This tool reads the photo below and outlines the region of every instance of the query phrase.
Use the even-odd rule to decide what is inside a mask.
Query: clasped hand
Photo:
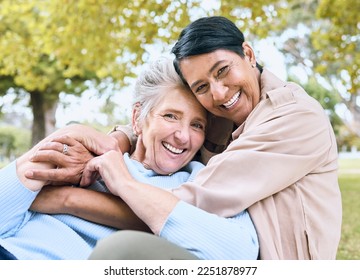
[[[47,137],[32,156],[30,160],[34,162],[42,162],[49,163],[55,168],[41,169],[34,169],[26,171],[25,176],[30,179],[49,181],[51,185],[62,185],[67,184],[78,185],[82,185],[82,181],[90,184],[95,181],[98,176],[97,172],[87,172],[87,178],[82,178],[85,167],[88,162],[96,156],[100,155],[110,150],[115,150],[120,151],[117,141],[110,136],[97,131],[91,128],[80,125],[72,125],[71,127],[67,127],[58,131]]]

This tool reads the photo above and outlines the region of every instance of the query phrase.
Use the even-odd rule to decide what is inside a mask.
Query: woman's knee
[[[160,259],[166,260],[177,259],[197,259],[196,257],[185,249],[174,244],[162,238],[149,233],[137,231],[123,230],[124,231],[119,231],[99,241],[88,259],[116,259],[131,260],[144,259],[142,260],[151,259],[159,260]]]

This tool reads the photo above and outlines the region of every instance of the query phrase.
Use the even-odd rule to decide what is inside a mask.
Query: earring
[[[256,64],[252,64],[252,68],[255,68],[256,66]]]

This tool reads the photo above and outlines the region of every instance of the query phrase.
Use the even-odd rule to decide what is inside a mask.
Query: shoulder
[[[274,75],[270,74],[261,81],[268,83],[262,86],[262,99],[249,116],[244,125],[242,134],[247,133],[254,134],[262,134],[271,135],[278,140],[279,138],[292,136],[299,137],[305,133],[311,133],[319,130],[320,126],[326,132],[329,128],[329,119],[319,102],[309,95],[306,92],[301,86],[295,83],[282,81]]]
[[[262,113],[265,114],[282,114],[293,113],[301,111],[312,111],[316,113],[324,114],[324,110],[318,101],[312,97],[297,83],[284,81],[265,69],[261,78],[262,87],[261,91],[262,99],[259,104],[260,110],[256,110],[256,114]]]

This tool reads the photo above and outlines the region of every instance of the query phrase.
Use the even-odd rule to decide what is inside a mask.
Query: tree
[[[206,14],[201,8],[201,1],[141,0],[128,1],[94,0],[63,1],[57,0],[30,0],[26,1],[14,0],[2,0],[0,4],[0,70],[0,94],[6,94],[6,89],[10,88],[14,91],[27,91],[31,95],[30,102],[34,113],[33,136],[33,144],[45,135],[46,120],[50,123],[60,92],[80,94],[86,86],[84,81],[91,80],[95,83],[105,79],[124,85],[124,77],[133,76],[135,67],[148,60],[147,46],[156,43],[164,48],[173,43],[181,31],[191,20]],[[286,55],[288,67],[302,65],[309,76],[324,78],[336,90],[340,84],[347,90],[341,97],[354,116],[353,130],[360,134],[360,109],[356,101],[359,97],[359,17],[358,13],[360,2],[356,0],[343,1],[339,0],[264,0],[260,1],[246,0],[219,0],[219,6],[209,10],[209,14],[223,15],[233,20],[241,30],[245,31],[246,38],[251,41],[263,38],[277,37],[278,47]]]
[[[321,20],[321,24],[314,31],[311,39],[318,58],[315,70],[327,78],[334,88],[338,88],[340,84],[344,89],[341,95],[342,101],[347,107],[353,116],[353,120],[347,124],[352,131],[360,137],[360,63],[360,17],[359,13],[360,7],[360,2],[356,0],[349,0],[345,1],[339,0],[321,0],[317,10],[317,17]]]
[[[158,40],[164,40],[169,41],[182,26],[189,21],[186,1],[180,1],[173,4],[171,0],[157,1],[138,0],[134,1],[86,0],[71,1],[47,0],[31,0],[27,1],[15,0],[2,0],[0,4],[0,68],[0,84],[1,94],[5,94],[9,88],[16,92],[22,90],[27,91],[30,95],[30,103],[34,116],[32,131],[32,145],[37,142],[50,132],[45,130],[47,120],[50,127],[55,125],[51,122],[58,100],[60,92],[80,94],[84,88],[84,81],[88,80],[99,81],[105,78],[111,78],[116,82],[123,83],[124,76],[134,76],[133,68],[143,62],[146,46]],[[173,32],[164,32],[168,30]]]
[[[331,123],[336,135],[339,135],[339,131],[342,129],[343,125],[342,121],[336,113],[335,108],[340,99],[339,95],[333,90],[329,90],[320,84],[314,76],[309,78],[307,82],[303,84],[299,81],[295,79],[295,82],[300,83],[307,93],[319,101],[319,102],[327,113],[329,117]]]

